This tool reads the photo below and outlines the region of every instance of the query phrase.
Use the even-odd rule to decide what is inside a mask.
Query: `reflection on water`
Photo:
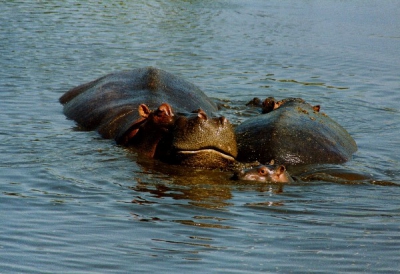
[[[232,192],[237,191],[268,192],[278,194],[283,192],[283,184],[242,181],[235,181],[231,179],[233,173],[228,171],[211,170],[195,169],[169,165],[153,160],[148,160],[144,162],[139,162],[146,174],[164,174],[159,176],[157,182],[151,181],[142,181],[139,177],[137,184],[130,188],[140,195],[131,202],[141,204],[153,203],[142,199],[140,192],[150,193],[153,198],[171,198],[175,200],[189,200],[189,204],[195,206],[210,209],[221,209],[235,205],[229,201],[233,196]]]
[[[340,90],[345,90],[349,88],[347,87],[339,87],[328,85],[322,82],[305,82],[299,81],[292,79],[277,79],[269,77],[268,77],[264,80],[269,81],[275,81],[283,83],[293,83],[302,85],[307,86],[319,86],[327,88],[337,89]],[[316,77],[314,78],[318,78],[320,77]],[[271,76],[270,74],[269,76]]]
[[[3,1],[0,5],[0,81],[0,218],[0,273],[55,273],[76,272],[155,273],[179,270],[186,273],[204,272],[271,273],[349,272],[389,273],[398,272],[400,185],[399,100],[399,1],[365,1],[362,5],[354,1],[170,1],[61,1]],[[229,172],[181,168],[142,158],[93,133],[74,129],[75,124],[64,116],[58,99],[66,90],[111,72],[146,66],[155,66],[182,77],[197,85],[221,105],[221,113],[235,125],[257,113],[256,109],[244,108],[244,104],[255,97],[300,97],[314,105],[319,104],[327,114],[350,132],[360,147],[351,161],[340,166],[296,167],[288,171],[300,180],[288,185],[233,181]]]

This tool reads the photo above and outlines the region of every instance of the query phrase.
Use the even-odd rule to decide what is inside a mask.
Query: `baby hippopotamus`
[[[242,180],[254,181],[263,182],[284,183],[288,183],[295,182],[286,170],[285,166],[281,165],[274,165],[274,161],[270,161],[272,162],[268,165],[260,165],[252,168],[240,170],[234,174],[233,179]]]

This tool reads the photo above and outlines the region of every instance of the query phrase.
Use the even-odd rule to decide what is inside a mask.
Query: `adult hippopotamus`
[[[275,165],[273,160],[267,165],[259,165],[255,167],[240,170],[234,173],[232,179],[237,180],[243,180],[263,182],[284,183],[290,183],[295,182],[286,170],[285,166],[281,165]]]
[[[218,110],[216,105],[197,87],[181,78],[175,76],[165,71],[151,67],[146,67],[128,71],[112,73],[85,84],[76,87],[68,91],[60,98],[60,102],[64,105],[64,114],[69,118],[74,120],[86,129],[96,130],[105,138],[118,138],[126,132],[137,120],[141,118],[137,110],[140,104],[145,104],[151,109],[155,109],[166,101],[176,112],[191,112],[200,108],[210,115]]]
[[[308,164],[341,163],[350,159],[353,153],[357,150],[357,146],[354,140],[344,128],[330,118],[325,114],[319,112],[319,106],[315,107],[298,98],[289,98],[278,102],[274,99],[270,97],[263,102],[263,114],[247,119],[235,129],[238,145],[238,155],[237,160],[242,161],[258,161],[263,163],[268,162],[273,159],[282,164],[289,165]]]
[[[150,157],[158,158],[168,162],[182,164],[190,166],[212,168],[223,167],[234,161],[237,154],[235,135],[232,127],[225,117],[212,118],[205,113],[210,115],[218,110],[216,105],[196,86],[178,77],[159,69],[150,67],[110,74],[93,81],[71,89],[60,98],[60,102],[64,105],[64,112],[67,117],[74,120],[83,127],[90,130],[96,130],[105,138],[114,139],[118,144],[135,147],[140,152]]]

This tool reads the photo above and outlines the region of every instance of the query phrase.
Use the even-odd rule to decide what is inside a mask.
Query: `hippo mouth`
[[[223,151],[213,148],[201,148],[203,149],[189,150],[180,150],[176,151],[176,158],[179,164],[188,166],[206,168],[214,169],[215,168],[223,168],[227,166],[231,163],[235,161],[235,158],[231,155]]]
[[[234,157],[224,152],[220,151],[216,149],[210,148],[203,148],[205,149],[191,150],[183,150],[177,151],[177,154],[188,155],[188,156],[193,155],[194,155],[205,154],[203,155],[209,154],[218,155],[223,158],[234,161],[235,159]]]

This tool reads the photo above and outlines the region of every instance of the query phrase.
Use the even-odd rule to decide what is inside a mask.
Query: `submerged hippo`
[[[268,165],[260,165],[252,168],[244,169],[239,171],[234,174],[233,179],[238,180],[243,180],[263,182],[286,183],[290,183],[295,181],[292,178],[286,170],[285,166],[281,165],[274,165],[274,161],[270,161],[272,162]]]
[[[137,110],[141,104],[145,104],[151,109],[155,109],[165,102],[169,104],[176,112],[191,112],[200,108],[210,115],[218,110],[216,105],[196,86],[182,79],[162,70],[151,67],[147,67],[126,71],[109,74],[91,82],[81,85],[72,89],[67,92],[60,98],[60,102],[64,105],[64,114],[69,118],[74,120],[80,125],[87,129],[96,130],[105,138],[110,138],[115,139],[119,138],[134,124],[141,119],[140,115]]]
[[[135,147],[140,152],[150,157],[159,158],[165,161],[192,166],[209,168],[222,167],[233,161],[237,154],[236,141],[232,126],[224,117],[216,118],[210,118],[206,113],[211,114],[217,111],[216,105],[198,88],[192,84],[165,71],[150,67],[110,74],[89,83],[81,85],[68,91],[59,100],[64,106],[64,112],[67,117],[74,120],[83,127],[90,130],[97,130],[102,137],[114,139],[118,144]]]
[[[238,126],[235,130],[238,144],[238,155],[237,160],[242,161],[258,161],[264,163],[274,159],[286,165],[309,164],[336,163],[341,163],[350,159],[353,153],[357,150],[357,146],[354,140],[344,128],[330,118],[325,114],[319,112],[319,106],[314,107],[299,98],[290,98],[277,102],[272,98],[268,98],[263,104],[264,114],[250,118]]]

